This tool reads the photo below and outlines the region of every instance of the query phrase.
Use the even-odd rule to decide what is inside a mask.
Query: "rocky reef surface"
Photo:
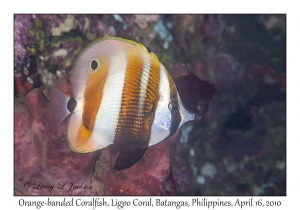
[[[172,176],[172,170],[170,162],[170,150],[174,148],[177,144],[179,139],[180,130],[172,137],[156,145],[150,147],[142,158],[136,164],[129,168],[121,171],[117,171],[113,170],[113,166],[119,153],[119,149],[115,145],[111,145],[99,151],[88,153],[75,153],[69,147],[67,140],[67,130],[69,118],[65,119],[57,131],[53,132],[48,129],[50,122],[49,101],[40,88],[35,88],[26,95],[24,103],[15,103],[15,125],[14,129],[15,133],[14,152],[15,169],[14,180],[16,190],[23,195],[179,195],[180,191],[179,186]],[[56,89],[73,98],[72,87],[72,76],[68,74],[59,79],[54,85]],[[215,90],[213,85],[209,84],[210,89],[208,97],[211,98]],[[198,83],[189,83],[195,88],[197,84],[204,85],[199,80]],[[196,100],[193,106],[197,106],[197,100]],[[206,98],[199,94],[199,98]]]
[[[66,119],[56,132],[51,132],[47,130],[48,120],[48,106],[49,102],[43,92],[39,88],[35,88],[26,95],[25,104],[16,103],[15,108],[15,144],[14,148],[15,172],[14,176],[15,180],[15,188],[19,190],[23,195],[163,195],[167,193],[162,187],[162,183],[167,184],[167,178],[170,173],[170,165],[168,149],[171,142],[169,140],[150,148],[142,159],[135,165],[129,169],[113,172],[112,167],[118,153],[117,148],[110,146],[100,151],[89,153],[76,153],[70,150],[67,140],[67,126],[69,119]],[[72,97],[72,81],[70,75],[64,76],[55,83],[55,88]],[[179,193],[173,186],[168,189],[173,189],[172,193]]]

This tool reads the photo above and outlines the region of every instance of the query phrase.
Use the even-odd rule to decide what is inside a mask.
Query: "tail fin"
[[[48,127],[52,133],[53,132],[56,131],[66,117],[71,113],[67,108],[67,104],[70,97],[62,93],[56,89],[52,87],[50,92],[50,96],[49,101],[50,99],[49,114],[49,118]]]

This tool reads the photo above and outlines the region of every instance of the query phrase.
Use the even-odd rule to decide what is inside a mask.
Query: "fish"
[[[66,117],[70,116],[67,133],[69,146],[72,151],[79,153],[87,153],[102,149],[112,144],[118,145],[121,149],[113,167],[116,170],[122,170],[131,167],[142,158],[148,148],[172,136],[184,123],[194,120],[195,115],[184,108],[174,82],[167,70],[155,54],[147,47],[134,41],[112,36],[106,36],[94,41],[84,48],[77,58],[72,69],[73,91],[74,97],[67,96],[52,86],[50,94],[50,110],[51,132],[57,130]]]

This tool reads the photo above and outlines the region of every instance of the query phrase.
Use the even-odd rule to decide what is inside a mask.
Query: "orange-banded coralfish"
[[[121,150],[113,169],[121,170],[133,166],[143,155],[149,146],[154,145],[171,136],[186,122],[194,119],[194,114],[188,112],[183,106],[172,78],[153,52],[148,48],[136,42],[116,37],[104,37],[93,42],[86,47],[77,58],[72,74],[73,78],[73,88],[74,98],[65,95],[53,88],[50,95],[51,107],[50,120],[57,122],[54,126],[56,130],[68,114],[72,113],[68,126],[68,141],[71,149],[75,152],[83,153],[90,152],[104,148],[111,144],[120,145]]]

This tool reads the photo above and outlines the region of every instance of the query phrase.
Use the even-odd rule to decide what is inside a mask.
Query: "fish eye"
[[[177,102],[173,101],[171,101],[168,106],[168,107],[171,112],[176,111],[180,110],[179,109],[179,104]]]
[[[99,65],[99,61],[97,59],[93,59],[90,63],[90,67],[92,71],[93,70],[94,71],[98,69]]]

